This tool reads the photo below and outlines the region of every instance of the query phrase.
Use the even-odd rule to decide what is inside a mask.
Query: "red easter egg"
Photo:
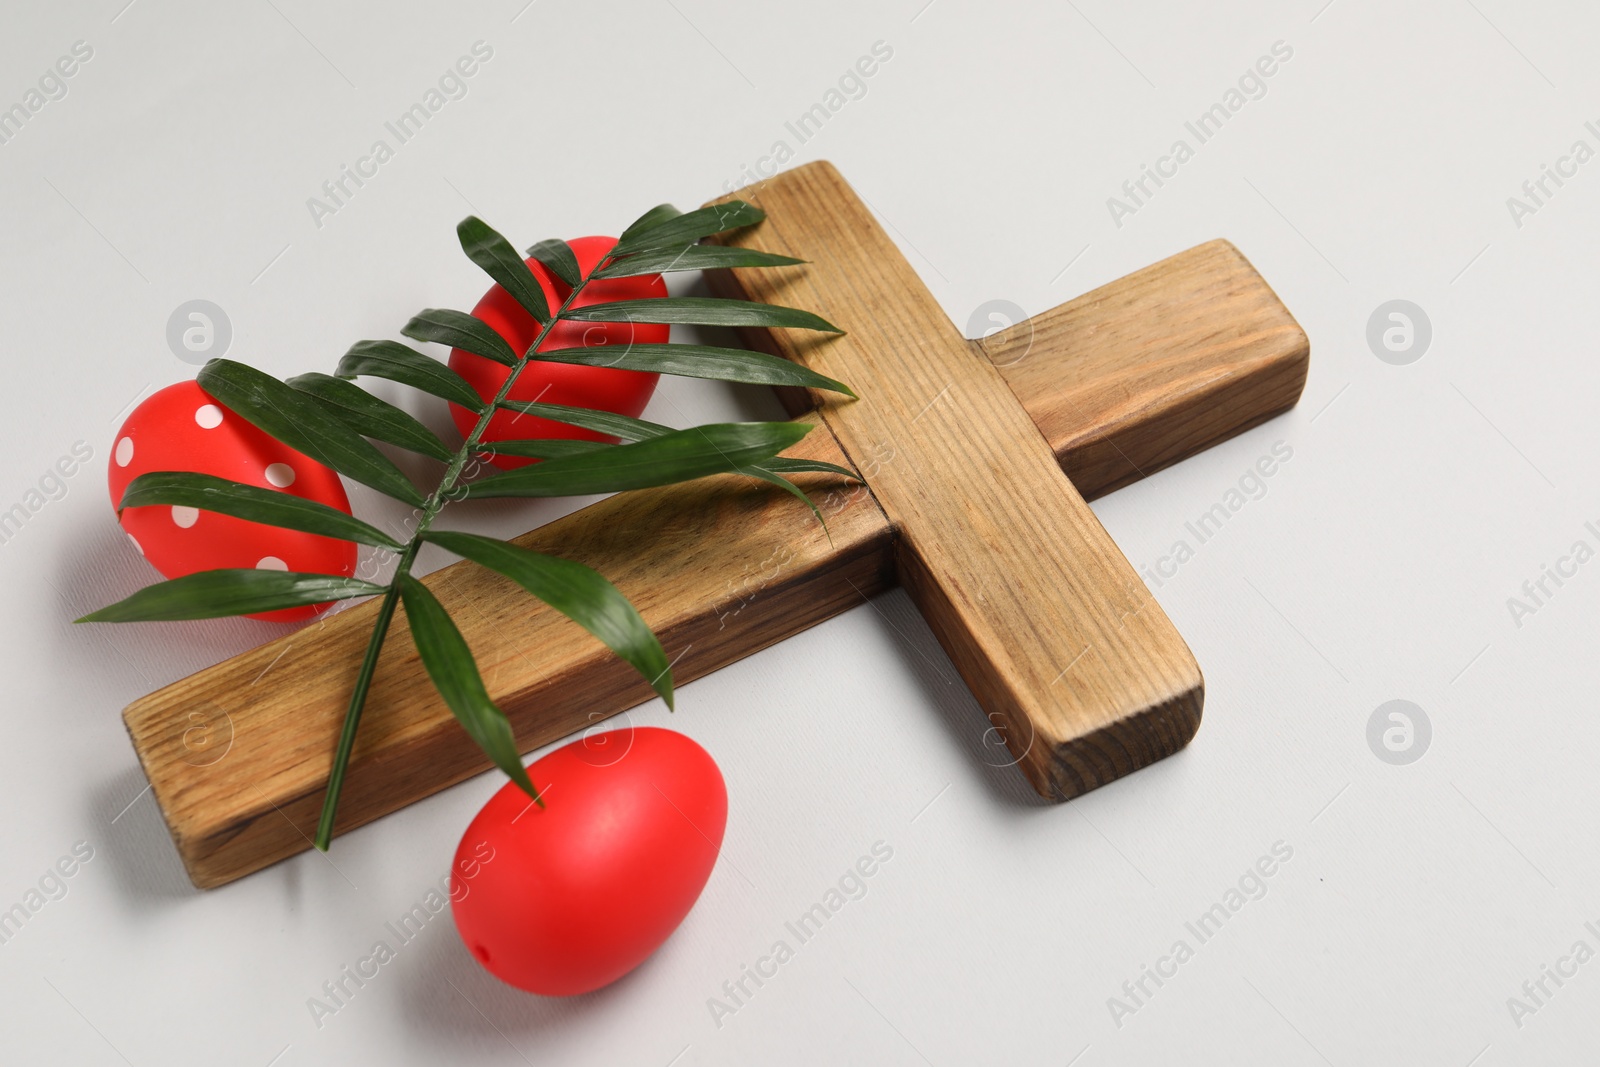
[[[522,372],[509,395],[511,399],[600,409],[637,418],[648,403],[658,380],[657,374],[611,368],[537,362]],[[593,323],[562,320],[554,326],[538,350],[669,342],[669,324]],[[478,302],[472,314],[492,327],[519,354],[527,351],[542,327],[504,288],[496,285]],[[501,410],[492,417],[482,440],[547,439],[616,440],[605,435],[530,415]],[[668,292],[660,274],[590,282],[572,305],[578,307],[621,300],[665,297]],[[486,402],[493,399],[511,371],[504,365],[459,349],[452,349],[449,366],[469,382]],[[568,241],[581,270],[587,274],[616,244],[616,238],[593,236]],[[572,290],[531,256],[527,261],[553,312]],[[463,436],[469,434],[480,416],[451,404],[452,417]],[[518,457],[495,457],[489,461],[508,470],[534,461]]]
[[[113,508],[136,476],[151,472],[195,472],[283,492],[350,512],[349,500],[337,473],[271,437],[218,403],[194,381],[183,381],[155,392],[132,411],[116,436],[109,468],[109,487]],[[354,543],[266,525],[188,507],[145,506],[123,509],[119,522],[142,554],[167,579],[218,568],[257,568],[352,576],[358,559]],[[251,616],[276,622],[310,618],[327,605],[310,605]]]
[[[558,996],[586,993],[617,980],[649,957],[680,924],[700,894],[714,866],[725,830],[727,802],[724,780],[710,755],[698,743],[674,731],[646,726],[590,735],[538,759],[529,769],[531,781],[546,794],[542,809],[514,784],[504,785],[476,816],[461,839],[451,872],[453,913],[458,932],[472,955],[496,977],[525,991]]]

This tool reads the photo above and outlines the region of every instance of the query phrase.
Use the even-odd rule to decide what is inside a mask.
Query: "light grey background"
[[[1593,646],[1600,563],[1590,562],[1518,625],[1506,603],[1599,521],[1593,314],[1600,162],[1589,162],[1519,225],[1506,202],[1600,120],[1592,7],[1486,0],[991,5],[953,0],[768,5],[710,0],[352,5],[108,0],[8,8],[0,38],[0,106],[10,106],[80,39],[94,55],[0,152],[0,286],[8,395],[0,435],[0,511],[18,501],[80,440],[95,457],[0,550],[5,661],[0,908],[19,900],[78,841],[95,855],[0,952],[0,1037],[6,1063],[281,1064],[1207,1063],[1480,1065],[1593,1062],[1600,961],[1534,1001],[1523,991],[1600,921]],[[1273,285],[1313,339],[1311,379],[1295,411],[1095,505],[1137,566],[1149,568],[1278,441],[1293,457],[1155,592],[1197,654],[1209,684],[1204,726],[1183,754],[1065,806],[1041,807],[984,741],[986,723],[905,596],[896,592],[683,690],[676,716],[656,704],[630,716],[696,736],[721,763],[731,792],[726,849],[697,908],[656,957],[613,988],[573,1001],[532,999],[483,974],[440,920],[319,1029],[306,1002],[443,875],[459,832],[500,781],[489,774],[245,881],[204,895],[188,887],[118,718],[131,699],[279,632],[253,621],[74,629],[68,620],[155,577],[114,526],[103,477],[117,423],[139,396],[194,372],[166,347],[167,316],[188,299],[214,300],[231,317],[232,355],[282,375],[329,367],[352,340],[392,332],[419,306],[471,306],[485,283],[455,246],[452,224],[474,210],[517,240],[612,231],[661,199],[690,207],[721,191],[782,138],[802,160],[831,158],[871,204],[956,323],[993,298],[1036,312],[1212,236],[1232,238]],[[319,229],[305,203],[479,39],[494,56],[425,129]],[[707,1003],[879,839],[895,851],[871,885],[719,1028]],[[1106,203],[1279,40],[1293,57],[1151,200],[1117,226]],[[668,422],[773,414],[771,398],[704,383],[666,382],[648,414]],[[1391,366],[1367,348],[1368,316],[1389,300],[1411,300],[1431,318],[1432,346],[1416,363]],[[1425,757],[1398,765],[1368,749],[1368,718],[1388,700],[1413,701],[1432,723]],[[806,145],[784,129],[879,40],[894,56]],[[1185,929],[1279,841],[1293,857],[1204,945]],[[1129,1015],[1108,1003],[1182,938],[1195,953]],[[559,513],[549,504],[506,504],[468,517],[483,528],[513,533]]]

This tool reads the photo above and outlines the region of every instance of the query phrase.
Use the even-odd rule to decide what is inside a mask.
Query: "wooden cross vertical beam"
[[[869,486],[896,532],[898,576],[1035,788],[1046,797],[1069,798],[1168,755],[1186,744],[1201,722],[1202,674],[1185,643],[1057,463],[1045,438],[996,368],[969,347],[886,233],[831,165],[817,162],[766,184],[753,202],[768,212],[768,222],[725,239],[811,260],[807,269],[779,272],[736,269],[719,276],[724,291],[748,299],[811,309],[849,330],[845,337],[803,337],[796,331],[760,331],[747,337],[755,345],[853,385],[861,400],[822,399],[818,412],[857,467],[876,459]]]

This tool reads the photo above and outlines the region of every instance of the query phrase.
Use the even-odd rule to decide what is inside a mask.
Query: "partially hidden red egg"
[[[638,418],[651,397],[659,378],[657,374],[613,368],[538,362],[522,371],[508,398],[598,409]],[[537,350],[669,342],[669,324],[597,323],[562,320],[556,324]],[[493,286],[477,304],[472,314],[492,327],[519,355],[527,351],[541,329],[540,324],[501,286]],[[547,439],[615,440],[601,434],[530,415],[501,410],[492,417],[482,440]],[[660,274],[591,281],[573,303],[574,308],[615,301],[665,297],[668,292]],[[452,350],[448,365],[469,382],[485,402],[493,399],[511,371],[507,366],[459,349]],[[615,245],[616,237],[590,236],[568,241],[581,270],[587,275]],[[531,256],[526,262],[540,284],[549,308],[555,311],[572,290]],[[475,427],[478,415],[452,403],[450,412],[463,437]],[[536,462],[525,458],[492,456],[492,463],[508,469]]]
[[[452,910],[459,934],[474,958],[499,979],[531,993],[564,996],[589,992],[617,980],[647,959],[682,922],[709,878],[723,838],[728,807],[723,777],[709,754],[695,741],[670,730],[645,726],[591,735],[554,751],[528,767],[531,779],[546,795],[542,809],[514,784],[506,784],[484,807],[463,834],[451,871]]]
[[[108,479],[112,506],[117,507],[128,484],[139,475],[151,472],[196,472],[283,492],[350,512],[348,497],[336,472],[271,437],[219,403],[192,380],[161,388],[137,406],[124,422],[114,441]],[[123,509],[119,522],[140,552],[167,579],[218,568],[257,568],[352,576],[358,559],[354,543],[266,525],[190,507],[145,506]],[[327,605],[310,605],[251,616],[272,621],[292,621],[311,617]]]

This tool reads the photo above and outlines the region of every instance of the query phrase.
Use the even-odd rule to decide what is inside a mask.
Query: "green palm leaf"
[[[803,502],[812,512],[827,533],[826,521],[818,507],[807,494],[791,481],[773,472],[764,465],[744,467],[738,472],[776,486]],[[831,533],[828,533],[829,539],[831,544]]]
[[[514,439],[480,442],[480,451],[496,455],[521,457],[545,460],[566,458],[616,446],[608,442],[554,438],[541,439]]]
[[[684,214],[670,203],[663,203],[650,209],[628,226],[620,236],[619,241],[629,241],[643,232],[654,228]]]
[[[460,532],[428,531],[424,539],[507,577],[590,632],[627,663],[633,666],[671,708],[673,704],[673,688],[669,661],[658,640],[628,599],[597,571],[574,561],[539,553],[499,540]]]
[[[567,242],[559,239],[545,239],[528,248],[528,255],[534,258],[548,268],[558,278],[570,288],[576,288],[582,283],[582,273],[576,258]]]
[[[342,576],[253,569],[219,569],[204,571],[147,586],[124,599],[75,620],[85,622],[183,621],[258,613],[383,593],[386,587]]]
[[[443,363],[398,342],[382,340],[363,340],[353,345],[336,367],[337,376],[348,379],[365,375],[393,380],[458,404],[475,412],[482,412],[487,406],[468,382]]]
[[[617,437],[625,441],[640,441],[676,432],[673,428],[635,418],[600,410],[543,403],[505,399],[499,403],[500,408],[531,415]]]
[[[846,467],[824,461],[782,457],[776,457],[760,464],[762,468],[777,473],[801,473],[812,472],[837,474],[859,482],[864,481],[858,473]]]
[[[755,224],[765,218],[765,212],[742,200],[732,200],[686,213],[663,218],[643,227],[637,222],[626,231],[612,250],[612,256],[621,256],[644,249],[687,245],[707,236]]]
[[[412,318],[401,330],[402,335],[419,341],[442,344],[476,354],[507,366],[515,366],[520,355],[488,324],[469,314],[449,309],[425,309]]]
[[[276,439],[352,479],[409,504],[420,507],[425,500],[400,469],[321,401],[249,366],[224,359],[212,359],[201,369],[197,379],[202,388],[227,408]]]
[[[539,282],[506,239],[476,216],[470,216],[457,225],[457,233],[463,251],[541,324],[550,321],[551,313]]]
[[[810,424],[793,422],[715,424],[672,432],[647,440],[507,471],[468,485],[464,494],[470,498],[499,497],[537,497],[600,494],[676,483],[714,474],[737,472],[771,458],[800,440],[811,428]]]
[[[136,477],[126,488],[117,509],[161,505],[190,507],[288,529],[395,550],[403,550],[403,545],[377,529],[341,510],[291,494],[198,473],[184,472],[151,472]]]
[[[690,297],[665,297],[611,302],[567,309],[560,317],[573,321],[688,324],[739,327],[769,327],[806,329],[836,333],[844,332],[816,315],[806,311],[758,302],[718,298]]]
[[[715,245],[687,244],[680,247],[647,249],[612,262],[595,274],[596,279],[604,279],[672,272],[740,267],[769,267],[801,264],[807,261],[786,256],[754,250]]]
[[[371,394],[351,381],[318,372],[308,372],[289,379],[285,383],[293,388],[316,397],[336,412],[343,421],[358,433],[447,463],[454,453],[435,434],[409,413]]]
[[[509,721],[488,695],[468,645],[442,605],[422,583],[407,574],[400,579],[400,591],[413,639],[425,668],[440,695],[467,733],[513,781],[535,800],[542,802],[522,763]]]
[[[840,392],[855,399],[855,393],[843,383],[782,358],[748,350],[679,343],[675,344],[635,344],[563,348],[534,353],[531,358],[541,361],[642,371],[742,383],[804,387]]]

